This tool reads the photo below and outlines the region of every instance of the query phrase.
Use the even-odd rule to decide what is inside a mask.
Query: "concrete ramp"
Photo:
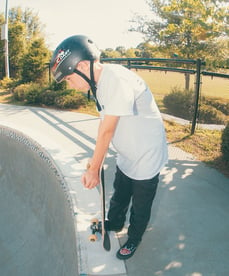
[[[5,127],[0,127],[0,274],[3,276],[39,276],[43,275],[56,276],[74,276],[78,274],[77,261],[77,255],[74,223],[65,191],[65,185],[56,168],[50,159],[47,153],[37,144],[20,133]]]

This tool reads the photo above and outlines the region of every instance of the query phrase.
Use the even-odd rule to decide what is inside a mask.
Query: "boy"
[[[160,171],[167,161],[167,148],[162,118],[151,92],[143,80],[133,72],[119,65],[111,64],[103,64],[99,63],[100,53],[94,42],[85,36],[77,35],[65,39],[54,52],[51,62],[51,70],[56,81],[60,82],[65,80],[71,88],[86,92],[91,89],[94,96],[101,119],[94,153],[87,170],[82,177],[82,182],[85,187],[91,189],[99,185],[99,170],[111,141],[117,152],[117,164],[114,185],[114,193],[111,199],[106,226],[109,231],[121,231],[125,223],[127,211],[132,198],[132,204],[130,212],[130,224],[128,230],[128,241],[117,251],[117,258],[122,259],[128,259],[133,255],[142,238],[150,218],[152,204],[156,193]]]

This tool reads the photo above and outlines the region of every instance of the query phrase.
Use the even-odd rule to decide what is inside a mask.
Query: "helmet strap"
[[[83,73],[77,69],[73,69],[75,70],[73,72],[81,76],[84,80],[88,82],[91,88],[92,93],[95,100],[98,111],[101,111],[101,107],[97,99],[96,94],[97,88],[96,83],[94,77],[94,68],[93,66],[94,62],[92,59],[90,62],[90,79]]]

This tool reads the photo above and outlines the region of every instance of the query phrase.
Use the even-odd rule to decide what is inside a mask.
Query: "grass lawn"
[[[169,94],[172,88],[177,87],[183,90],[185,86],[185,79],[184,74],[180,73],[173,72],[153,71],[142,70],[138,70],[137,73],[144,79],[151,89],[155,96],[155,98],[163,98],[163,96]],[[208,76],[202,76],[201,94],[207,96],[211,97],[215,97],[229,99],[229,80],[224,78],[215,78],[217,77],[212,78]],[[190,75],[190,88],[194,89],[195,83],[195,75]]]
[[[222,131],[217,130],[213,130],[197,129],[194,135],[190,135],[190,126],[180,125],[176,123],[168,121],[164,121],[167,137],[168,142],[173,145],[178,147],[187,152],[192,154],[194,156],[199,160],[216,169],[223,173],[225,176],[229,177],[229,163],[225,162],[222,158],[221,149],[221,141]]]

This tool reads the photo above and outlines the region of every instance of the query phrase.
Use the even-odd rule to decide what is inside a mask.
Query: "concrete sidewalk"
[[[89,264],[82,259],[85,255],[81,254],[76,231],[76,246],[72,237],[75,223],[73,215],[71,220],[66,209],[65,221],[69,223],[69,229],[61,228],[54,236],[54,241],[60,239],[64,230],[64,239],[60,241],[66,245],[66,250],[70,252],[69,256],[62,260],[59,270],[54,270],[46,264],[42,274],[35,270],[33,275],[58,276],[66,275],[70,276],[76,273],[85,273],[84,268],[91,264],[91,259],[96,262],[96,255],[103,254],[103,266],[96,266],[94,270],[87,271],[87,275],[121,275],[136,276],[140,275],[171,276],[229,276],[229,231],[229,206],[228,202],[229,192],[229,183],[228,179],[213,169],[207,167],[192,156],[172,146],[169,146],[169,163],[161,173],[161,181],[152,211],[151,220],[142,242],[132,259],[125,262],[117,261],[113,251],[106,257],[100,246],[89,258]],[[81,215],[89,213],[85,206],[79,209],[79,204],[87,202],[88,209],[92,205],[97,206],[97,191],[84,191],[80,184],[80,176],[87,161],[92,154],[95,143],[99,118],[84,114],[29,107],[22,107],[0,104],[0,125],[18,131],[39,144],[44,152],[54,161],[53,165],[68,186],[62,189],[66,196],[66,202],[71,201],[70,207],[74,214],[81,212]],[[18,235],[17,231],[11,219],[7,225],[7,217],[12,215],[10,205],[4,204],[4,196],[2,196],[0,222],[6,221],[5,231],[0,230],[0,241],[5,240],[7,233]],[[115,152],[111,147],[106,160],[106,181],[107,187],[106,194],[108,203],[112,192],[112,187],[115,165]],[[7,260],[8,268],[5,262],[0,260],[0,271],[2,276],[17,275],[32,275],[21,272],[10,273],[9,267],[14,265],[15,255]],[[9,236],[6,243],[0,242],[0,252],[10,252],[14,247]],[[8,153],[10,157],[15,154],[15,150],[10,151],[10,146],[2,159],[0,155],[0,166],[3,167]],[[31,269],[39,265],[20,256],[25,268],[29,262]],[[121,245],[126,239],[126,228],[118,236]],[[54,255],[57,259],[61,258],[51,246],[52,250],[51,260],[55,263]],[[67,266],[69,259],[75,259],[75,263],[68,271]],[[18,162],[13,163],[15,167],[10,169],[17,172],[20,159],[16,155]],[[63,204],[60,206],[66,206],[60,192],[58,192],[58,200]],[[0,193],[9,194],[6,184],[3,191],[0,183]],[[114,247],[117,247],[117,238],[113,237]],[[41,239],[53,238],[49,236],[40,235]],[[4,175],[4,169],[0,174],[0,182]],[[44,217],[49,208],[44,209],[42,204]],[[53,175],[47,181],[53,182]],[[44,226],[37,224],[32,224],[41,228]],[[52,198],[55,205],[55,193]],[[26,247],[28,256],[30,247]],[[38,261],[44,261],[41,255]],[[79,270],[79,262],[83,269]],[[63,183],[58,178],[57,183]],[[58,220],[52,223],[60,224]],[[28,244],[25,238],[24,245]],[[15,199],[13,194],[11,200]],[[31,201],[31,208],[34,207]],[[113,266],[113,270],[109,268]]]

